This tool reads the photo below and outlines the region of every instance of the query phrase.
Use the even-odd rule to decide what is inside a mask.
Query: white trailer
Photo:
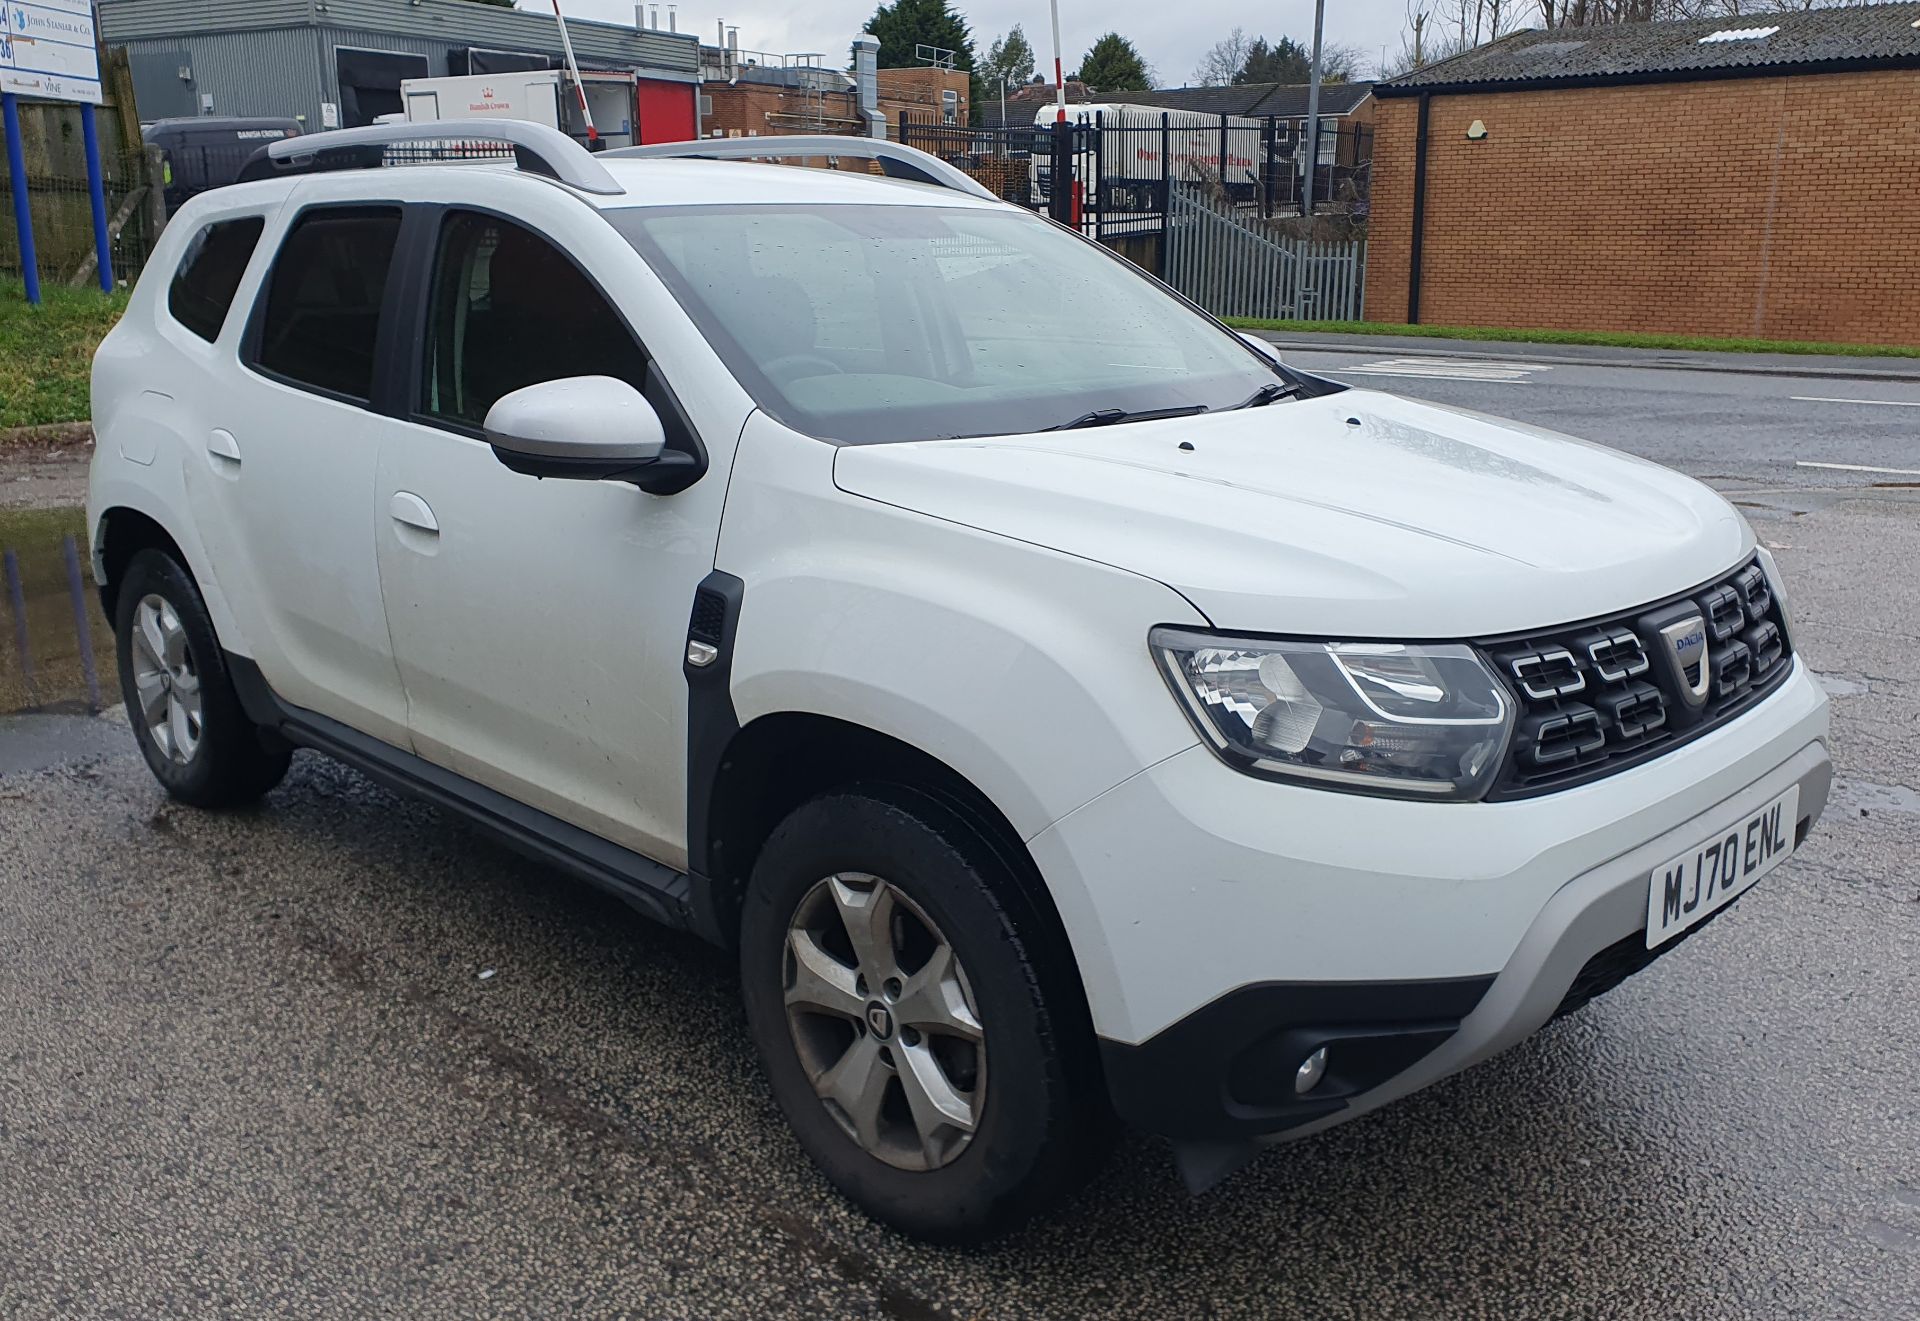
[[[1263,127],[1257,119],[1228,116],[1223,143],[1220,115],[1129,103],[1101,103],[1066,106],[1069,124],[1107,129],[1098,151],[1075,150],[1074,160],[1082,207],[1100,207],[1109,213],[1157,211],[1159,190],[1171,169],[1174,182],[1224,184],[1230,194],[1251,197],[1258,186]],[[1030,163],[1031,198],[1034,206],[1046,205],[1051,191],[1051,156],[1048,139],[1036,133]],[[1035,113],[1034,127],[1050,133],[1059,112],[1049,103]]]
[[[465,76],[405,80],[401,89],[406,118],[409,122],[503,119],[527,120],[562,130],[585,143],[587,126],[581,122],[571,77],[563,70],[554,69]],[[636,145],[635,131],[637,79],[633,73],[582,71],[581,78],[594,126],[606,148]]]

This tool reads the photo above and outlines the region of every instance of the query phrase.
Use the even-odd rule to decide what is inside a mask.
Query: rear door
[[[382,426],[374,404],[390,387],[386,368],[399,282],[391,276],[404,211],[398,202],[328,199],[347,190],[319,180],[295,192],[266,242],[276,245],[239,347],[240,370],[231,370],[210,404],[202,455],[233,544],[224,572],[234,615],[267,680],[281,698],[403,747],[407,740],[404,697],[389,642],[374,549],[376,467]]]

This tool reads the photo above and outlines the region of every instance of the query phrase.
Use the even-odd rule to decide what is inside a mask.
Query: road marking
[[[1904,469],[1825,462],[1807,461],[1795,461],[1798,467],[1908,476],[1920,476],[1920,469]]]
[[[1526,383],[1530,373],[1552,370],[1550,366],[1512,364],[1500,362],[1417,357],[1381,360],[1354,367],[1329,369],[1342,374],[1366,374],[1491,383]]]
[[[1794,401],[1817,402],[1830,402],[1850,404],[1920,407],[1920,401],[1901,401],[1877,399],[1801,396],[1790,396]]]

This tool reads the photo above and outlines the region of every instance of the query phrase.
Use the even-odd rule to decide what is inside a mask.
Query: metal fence
[[[1362,238],[1327,240],[1289,236],[1273,225],[1195,187],[1173,187],[1162,277],[1171,286],[1216,316],[1308,320],[1362,320],[1366,241]]]
[[[95,271],[95,235],[77,105],[29,102],[20,106],[28,194],[41,279],[49,283],[86,284]],[[138,138],[125,142],[116,117],[105,113],[98,118],[104,188],[114,273],[119,282],[131,285],[141,270],[163,223],[151,195],[149,162]],[[0,224],[0,274],[19,277],[23,267],[13,224]],[[11,214],[14,181],[0,156],[0,213]]]
[[[1263,216],[1299,214],[1305,179],[1303,134],[1290,121],[1237,119],[1222,114],[1205,123],[1181,122],[1167,113],[1099,112],[1090,121],[973,128],[905,117],[900,125],[900,140],[956,164],[1005,200],[1049,212],[1098,240],[1159,232],[1167,226],[1171,187],[1202,184],[1236,210]],[[1328,122],[1323,134],[1314,180],[1315,212],[1365,217],[1368,207],[1372,137],[1369,127]],[[1056,167],[1070,170],[1071,183],[1057,201],[1052,183]]]

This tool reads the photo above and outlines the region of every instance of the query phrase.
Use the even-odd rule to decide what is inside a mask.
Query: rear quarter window
[[[167,308],[175,321],[209,343],[218,337],[238,287],[264,228],[264,218],[256,216],[212,223],[202,228],[190,241],[170,284]]]

